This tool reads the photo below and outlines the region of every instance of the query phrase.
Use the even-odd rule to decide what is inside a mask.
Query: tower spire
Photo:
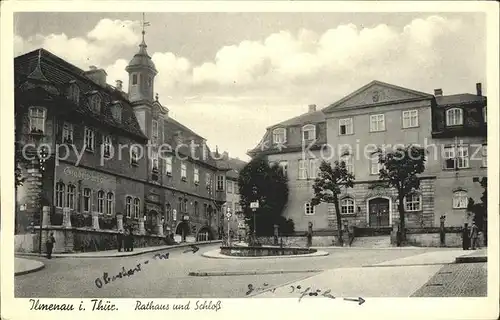
[[[150,23],[145,20],[145,13],[142,13],[142,40],[141,47],[142,45],[146,46],[145,41],[145,27],[150,26]]]

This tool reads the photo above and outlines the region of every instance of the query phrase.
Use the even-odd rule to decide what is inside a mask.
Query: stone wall
[[[35,234],[31,234],[29,233],[27,234],[23,234],[15,235],[14,240],[15,248],[15,252],[33,252],[38,250],[38,242],[36,241],[38,238]]]

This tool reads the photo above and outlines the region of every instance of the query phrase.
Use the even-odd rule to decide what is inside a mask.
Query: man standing
[[[55,241],[56,243],[53,232],[51,232],[49,237],[48,238],[46,242],[47,256],[48,259],[51,259],[52,252]]]
[[[466,223],[464,223],[464,226],[462,230],[462,244],[463,250],[468,250],[470,245],[469,240],[469,235],[468,224]]]
[[[117,236],[117,242],[118,252],[121,252],[123,245],[124,237],[123,230],[119,230]]]
[[[470,234],[470,238],[472,243],[471,245],[472,250],[475,250],[478,245],[478,232],[479,232],[478,228],[475,223],[474,221],[471,227]]]

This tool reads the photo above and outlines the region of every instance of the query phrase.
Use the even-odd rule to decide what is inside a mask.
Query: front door
[[[389,200],[382,198],[376,198],[369,201],[369,227],[384,227],[389,226]]]

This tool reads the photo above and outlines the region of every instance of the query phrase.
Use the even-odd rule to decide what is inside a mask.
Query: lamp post
[[[41,200],[43,192],[43,174],[45,170],[45,166],[44,166],[46,159],[47,161],[48,152],[45,147],[40,149],[40,150],[36,152],[36,159],[40,174],[41,174],[40,180],[41,184],[41,191],[37,198],[37,207],[38,207],[40,211],[39,220],[39,254],[42,255],[42,235],[43,213],[43,205]],[[37,138],[37,142],[41,141]]]
[[[229,208],[228,206],[227,209],[226,218],[227,216],[228,233],[227,231],[228,235],[227,242],[228,246],[230,246],[230,219],[232,215],[231,210],[230,206]]]

